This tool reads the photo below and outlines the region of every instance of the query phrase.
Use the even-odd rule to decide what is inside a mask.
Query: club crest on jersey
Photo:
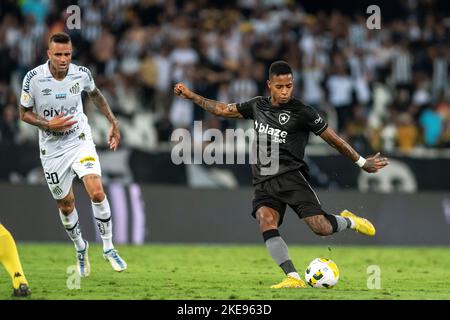
[[[74,94],[78,94],[80,91],[80,86],[78,82],[69,89],[70,93]]]
[[[52,193],[57,196],[58,196],[62,195],[63,191],[59,186],[55,186],[52,190]]]
[[[289,121],[290,117],[291,116],[286,113],[281,113],[279,116],[279,123],[282,125],[286,124]]]

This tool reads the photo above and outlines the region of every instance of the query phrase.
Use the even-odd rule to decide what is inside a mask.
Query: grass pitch
[[[33,292],[31,299],[127,299],[176,300],[181,299],[194,300],[198,299],[217,300],[250,299],[267,300],[279,299],[288,300],[331,299],[450,299],[450,248],[426,247],[341,247],[328,248],[321,246],[290,246],[290,254],[302,277],[307,264],[316,257],[325,257],[334,260],[340,269],[340,279],[336,287],[328,290],[315,288],[274,290],[269,286],[281,281],[284,275],[271,259],[263,245],[167,245],[119,246],[120,255],[128,262],[128,270],[122,273],[116,273],[102,257],[100,245],[92,245],[90,249],[91,276],[80,280],[77,290],[77,278],[74,272],[75,252],[72,244],[41,244],[19,243],[18,247],[24,269]],[[5,270],[0,267],[0,300],[11,299],[11,284]],[[377,285],[373,266],[379,266],[381,289],[369,289],[368,285]]]

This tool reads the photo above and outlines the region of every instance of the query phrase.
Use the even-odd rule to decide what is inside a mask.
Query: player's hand
[[[366,159],[366,162],[362,168],[365,171],[370,173],[374,173],[383,168],[389,164],[388,158],[380,156],[380,155],[379,151],[377,154],[373,156]]]
[[[116,123],[112,125],[111,126],[108,133],[108,140],[109,148],[115,151],[116,151],[118,147],[120,142],[121,136],[118,124]]]
[[[177,83],[174,87],[174,93],[179,96],[186,99],[190,99],[193,97],[193,93],[182,83]]]
[[[48,121],[48,130],[58,132],[62,132],[68,130],[73,125],[77,123],[77,121],[76,120],[72,120],[74,116],[70,116],[64,117],[64,115],[61,111],[61,113],[57,115]]]

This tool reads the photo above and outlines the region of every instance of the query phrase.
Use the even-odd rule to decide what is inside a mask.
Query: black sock
[[[290,260],[288,260],[279,265],[282,270],[283,270],[286,275],[292,272],[297,272],[295,266],[294,266],[292,261]]]

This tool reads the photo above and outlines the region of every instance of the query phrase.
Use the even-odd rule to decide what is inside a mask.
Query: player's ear
[[[266,81],[268,89],[270,90],[271,88],[270,80],[267,80],[267,83]]]
[[[52,58],[51,57],[51,53],[49,49],[48,48],[47,53],[48,59]]]

